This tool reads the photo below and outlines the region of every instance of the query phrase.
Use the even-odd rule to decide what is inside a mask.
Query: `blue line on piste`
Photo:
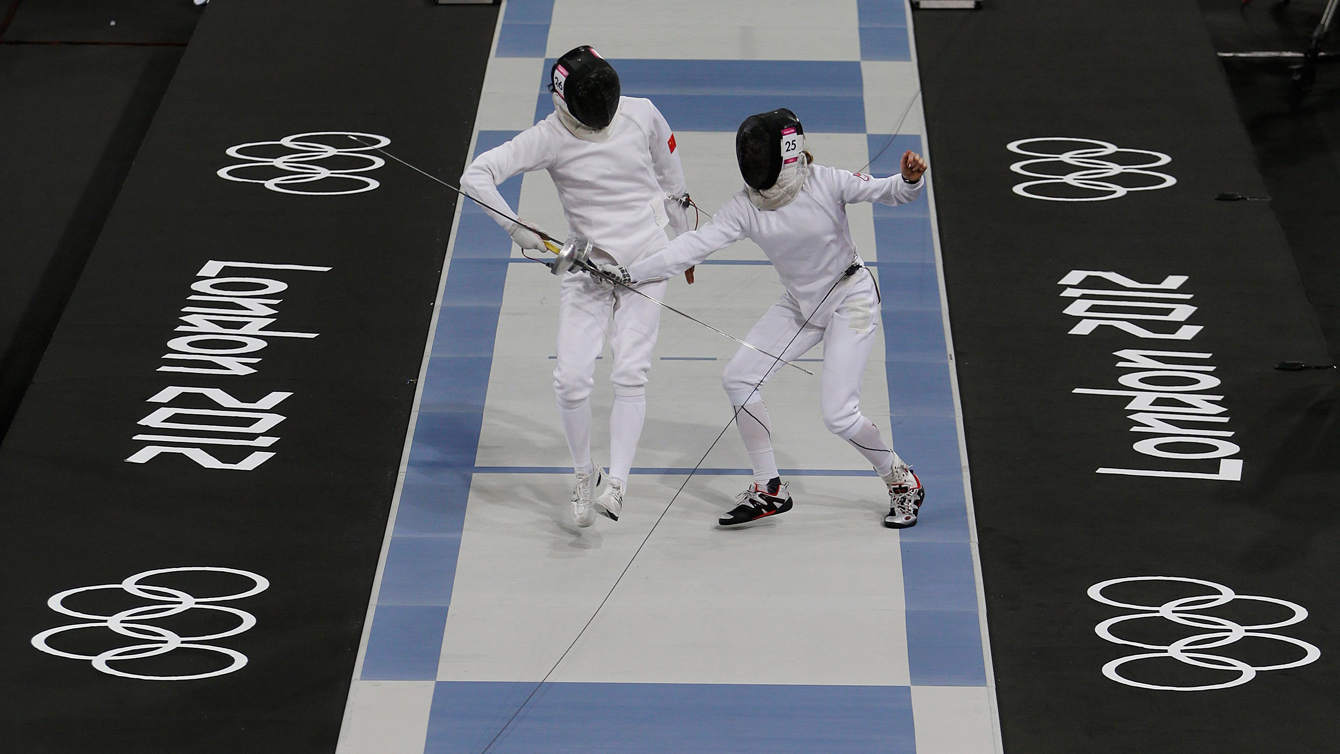
[[[526,705],[491,751],[500,754],[587,754],[591,752],[625,751],[646,754],[813,754],[915,754],[916,736],[910,686],[769,685],[662,683],[549,683],[537,694],[534,682],[440,681],[434,685],[425,754],[478,754],[522,705]],[[745,715],[722,715],[721,711],[764,693],[770,701]],[[599,725],[591,721],[591,710],[600,710]]]
[[[883,291],[881,314],[885,324],[886,372],[890,412],[899,417],[892,431],[896,449],[927,479],[962,479],[958,430],[954,409],[928,202],[924,198],[909,205],[875,207],[876,260],[869,263],[879,269]],[[909,670],[913,685],[982,686],[986,684],[971,545],[966,536],[966,502],[942,485],[928,486],[927,520],[899,538],[904,583]],[[904,150],[922,151],[919,135],[868,135],[867,144],[874,175],[891,175],[899,170],[898,161]],[[884,22],[896,25],[901,10],[881,0],[861,0],[863,59],[873,59],[870,31],[892,32],[906,40],[906,30],[893,26],[872,30],[864,25],[880,13]]]
[[[791,109],[804,121],[808,133],[866,133],[861,66],[858,61],[725,60],[676,60],[672,66],[660,59],[616,59],[610,61],[618,71],[623,95],[650,98],[676,131],[710,131],[734,133],[742,121],[751,114],[786,106]],[[549,71],[555,60],[545,58],[537,92],[535,120],[541,120],[553,110],[551,94],[547,90]]]
[[[506,275],[511,243],[485,211],[470,203],[461,207],[452,260],[446,276],[430,358],[420,396],[420,413],[411,445],[408,474],[400,498],[402,508],[391,537],[361,675],[364,680],[433,680],[436,676],[470,486],[469,475],[476,456]],[[476,155],[517,135],[515,131],[479,131],[476,140]],[[521,178],[513,177],[498,188],[513,207],[520,201]]]

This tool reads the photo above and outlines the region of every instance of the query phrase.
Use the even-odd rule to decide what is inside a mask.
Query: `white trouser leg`
[[[824,338],[824,329],[810,325],[797,335],[805,318],[789,298],[784,298],[771,306],[749,332],[745,340],[764,351],[781,356],[784,360],[791,361],[802,356]],[[762,387],[772,375],[785,366],[772,357],[742,346],[733,357],[724,370],[722,379],[723,387],[733,406],[740,406],[761,396]]]
[[[774,358],[742,346],[728,364],[723,374],[723,387],[732,404],[741,438],[750,456],[756,481],[763,484],[778,475],[771,439],[770,419],[761,394],[761,387],[779,368],[786,368]],[[805,318],[789,298],[785,297],[770,308],[748,333],[746,340],[761,349],[780,356],[789,361],[801,357],[823,338],[823,330],[809,325],[797,335]]]
[[[556,353],[558,361],[554,371],[554,387],[563,428],[576,471],[589,471],[592,467],[590,444],[591,412],[589,398],[593,387],[595,362],[602,350],[614,297],[608,291],[602,291],[586,274],[566,274],[561,282]]]
[[[645,420],[646,409],[645,394],[629,395],[621,395],[616,392],[610,418],[611,451],[609,475],[627,486],[627,482]]]
[[[903,477],[902,472],[895,476],[894,471],[896,466],[901,472],[905,465],[901,459],[883,440],[877,426],[866,417],[862,417],[862,421],[857,433],[848,440],[872,465],[875,470],[889,485]]]
[[[821,378],[821,409],[826,426],[830,431],[853,445],[883,477],[888,477],[894,465],[901,463],[890,447],[884,443],[877,428],[860,410],[860,395],[865,371],[871,351],[879,335],[880,313],[874,286],[865,272],[857,272],[865,278],[854,281],[825,329],[823,370]]]
[[[755,481],[758,485],[765,485],[772,479],[779,476],[771,439],[770,417],[767,408],[762,399],[755,395],[751,402],[743,406],[735,407],[735,422],[743,442],[749,455]]]
[[[614,295],[611,347],[613,358],[611,378],[615,396],[610,421],[611,448],[609,475],[626,486],[629,473],[634,460],[646,413],[645,387],[659,328],[661,306],[625,288],[616,288]],[[663,299],[667,285],[666,280],[637,287],[640,291],[658,299]]]

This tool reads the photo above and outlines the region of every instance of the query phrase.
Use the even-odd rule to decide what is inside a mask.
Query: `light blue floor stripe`
[[[471,480],[475,474],[571,474],[569,467],[475,466],[505,276],[510,264],[534,262],[512,258],[510,240],[480,208],[467,204],[463,208],[421,399],[419,416],[361,678],[368,680],[433,680],[436,674]],[[877,253],[872,255],[881,283],[891,421],[896,447],[917,469],[930,492],[920,524],[899,534],[904,580],[908,650],[912,685],[985,685],[976,591],[929,209],[924,199],[909,206],[873,208]],[[550,683],[540,689],[492,752],[608,752],[798,753],[915,752],[910,688],[886,686],[840,686]],[[734,132],[745,115],[786,106],[797,112],[810,132],[865,133],[860,63],[715,60],[615,60],[626,95],[651,97],[676,130]],[[426,752],[450,754],[480,751],[535,688],[534,684],[439,682],[435,685]],[[909,60],[907,24],[901,0],[858,0],[861,53],[864,60]],[[497,56],[542,58],[546,51],[554,0],[509,0],[498,43]],[[922,148],[917,136],[867,134],[872,174],[894,175],[903,150]],[[785,476],[875,476],[869,469],[782,469]],[[536,120],[551,112],[546,59],[536,102]],[[485,131],[478,134],[476,154],[503,142],[515,132]],[[714,468],[696,471],[703,476],[750,476],[750,469]],[[634,475],[685,475],[691,469],[641,467]],[[768,266],[768,260],[713,260],[708,265]],[[500,187],[514,206],[519,202],[520,179]],[[711,357],[671,356],[661,360],[707,360]]]
[[[619,73],[622,95],[651,98],[675,131],[735,131],[747,116],[785,106],[793,110],[811,133],[865,133],[865,121],[861,69],[857,61],[675,60],[672,66],[663,60],[621,59],[611,61]],[[542,89],[537,98],[536,121],[553,111],[551,93]],[[545,84],[554,59],[546,59],[543,70]]]
[[[913,685],[985,685],[975,576],[970,549],[957,424],[955,416],[933,246],[915,250],[900,234],[911,233],[917,243],[931,242],[931,224],[925,200],[897,207],[876,205],[876,234],[886,349],[886,370],[895,450],[921,474],[928,495],[917,526],[900,533],[909,661]],[[874,175],[896,175],[904,150],[923,151],[919,136],[867,135]],[[884,2],[861,0],[862,21],[871,8]],[[863,54],[868,36],[862,26]],[[909,259],[926,251],[924,260]]]
[[[435,680],[454,577],[467,498],[477,450],[511,242],[482,208],[469,202],[463,205],[420,401],[420,407],[398,513],[386,559],[361,677],[367,680]],[[476,138],[476,155],[513,137],[516,132],[481,131]],[[518,176],[499,187],[504,197],[516,207],[522,182]]]
[[[915,754],[915,741],[910,688],[903,686],[849,686],[546,683],[489,751],[499,754],[871,754]],[[534,683],[438,682],[435,686],[425,754],[477,754],[495,737],[535,687]]]
[[[363,678],[377,680],[434,680],[448,609],[444,606],[419,606],[383,605],[379,599],[375,614],[372,632],[365,655]]]
[[[907,637],[911,683],[915,686],[987,686],[981,651],[980,618],[975,606],[969,611],[927,610],[907,610],[906,615]]]
[[[911,59],[905,8],[902,0],[858,0],[858,19],[862,60],[883,60],[906,61]]]
[[[545,55],[553,11],[553,0],[509,0],[499,36],[496,52],[496,57],[520,57],[537,58]]]

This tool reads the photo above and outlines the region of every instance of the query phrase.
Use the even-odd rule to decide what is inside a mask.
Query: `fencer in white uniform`
[[[517,174],[546,169],[558,191],[571,234],[593,242],[592,262],[628,266],[667,245],[666,225],[679,233],[688,229],[686,185],[673,133],[658,109],[648,99],[621,97],[617,72],[589,46],[568,51],[550,70],[555,112],[503,145],[477,156],[460,179],[465,192],[485,205],[502,211],[492,215],[524,250],[545,250],[544,241],[525,224],[511,221],[514,214],[495,186]],[[572,496],[574,522],[589,527],[598,512],[617,522],[646,411],[645,387],[659,324],[660,306],[632,291],[575,271],[562,276],[554,383],[562,425],[573,459],[577,482]],[[608,333],[612,351],[614,403],[610,421],[611,446],[608,482],[598,498],[594,494],[604,474],[592,460],[590,444],[591,408],[595,364]],[[666,285],[664,280],[640,287],[647,294],[662,299]]]
[[[860,412],[859,400],[864,371],[880,325],[880,293],[873,275],[857,253],[846,215],[846,204],[861,202],[900,204],[916,200],[924,185],[925,162],[909,150],[902,158],[902,175],[880,178],[809,163],[801,124],[791,111],[783,109],[747,118],[737,134],[737,156],[746,184],[702,229],[679,236],[665,248],[628,266],[609,265],[600,269],[608,276],[631,283],[667,278],[746,237],[757,243],[773,264],[786,291],[749,332],[746,341],[787,361],[798,358],[822,341],[821,411],[827,428],[866,456],[888,487],[891,508],[884,524],[895,529],[914,525],[924,493],[920,480],[883,439],[874,423]],[[759,390],[782,364],[773,358],[742,346],[726,367],[722,383],[735,411],[736,423],[753,464],[755,483],[737,498],[737,506],[718,521],[723,526],[738,525],[788,511],[793,505],[787,485],[779,478],[771,441],[769,415]]]

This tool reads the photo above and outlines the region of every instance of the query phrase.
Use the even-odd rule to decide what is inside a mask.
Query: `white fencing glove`
[[[597,268],[600,274],[593,276],[599,286],[604,290],[613,290],[617,283],[629,287],[633,282],[627,269],[623,266],[605,263]]]
[[[523,249],[542,251],[547,248],[543,240],[533,229],[522,221],[511,224],[507,231],[515,243]]]
[[[696,210],[688,203],[689,195],[686,193],[680,196],[667,196],[664,203],[670,226],[677,236],[695,229],[696,221]]]

